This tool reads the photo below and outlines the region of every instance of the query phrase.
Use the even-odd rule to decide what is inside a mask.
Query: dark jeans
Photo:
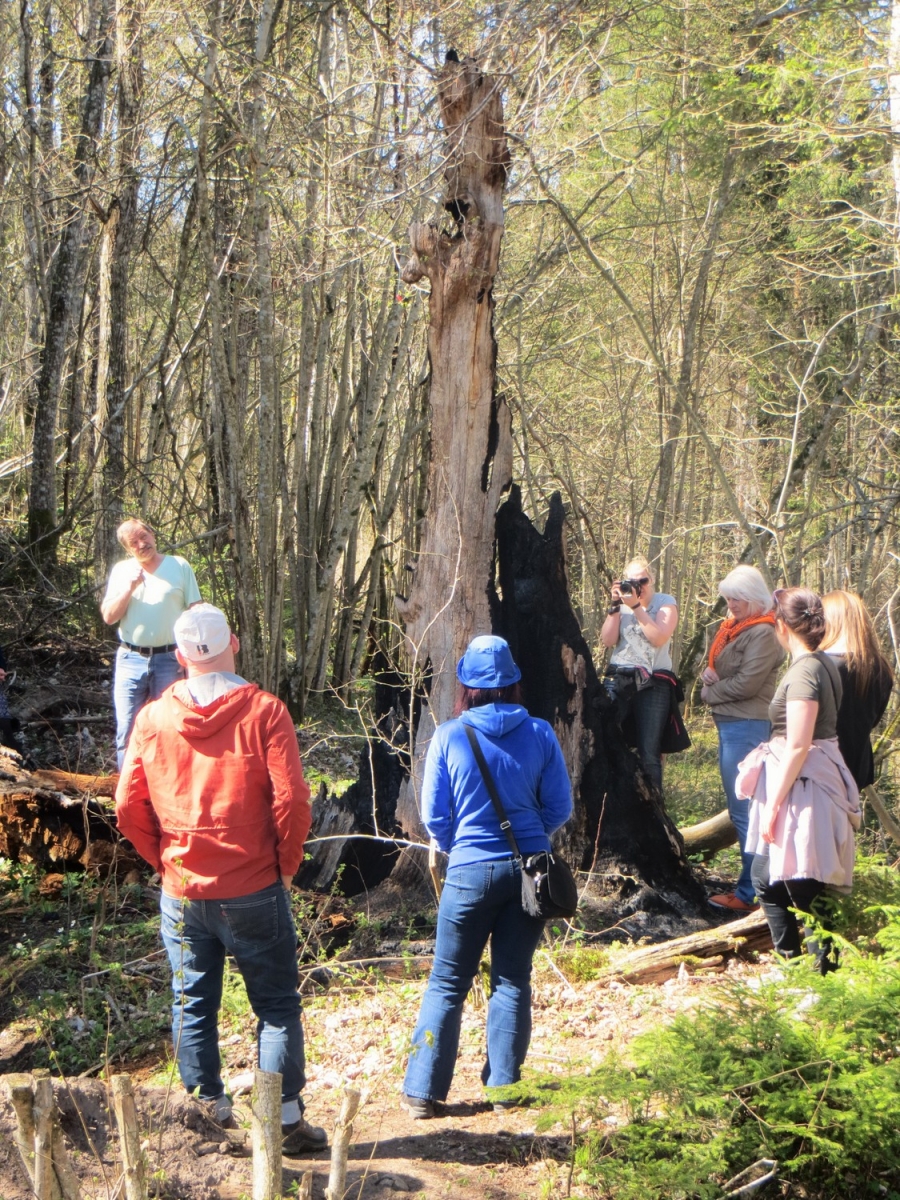
[[[672,686],[664,680],[654,679],[651,684],[635,693],[632,703],[638,755],[645,772],[660,791],[662,790],[662,765],[660,747],[672,704]]]
[[[248,999],[257,1019],[258,1061],[261,1070],[282,1074],[282,1101],[297,1099],[305,1084],[304,1044],[300,1016],[295,928],[287,894],[280,882],[251,895],[225,900],[179,900],[163,894],[161,901],[161,932],[173,972],[173,1036],[180,1075],[187,1091],[197,1091],[200,1099],[215,1099],[223,1093],[218,1042],[218,1014],[222,998],[225,955],[232,954],[244,980]]]
[[[767,920],[776,952],[784,958],[798,957],[803,951],[803,937],[799,920],[791,908],[807,913],[824,922],[834,908],[823,882],[812,879],[794,879],[771,883],[769,877],[770,858],[758,854],[754,856],[751,874],[755,891]],[[821,944],[809,936],[807,940],[809,952],[814,955],[818,969],[822,974],[837,968],[837,953],[829,939],[824,939]]]
[[[525,913],[521,901],[521,878],[517,864],[511,858],[473,863],[449,869],[440,901],[434,963],[420,1010],[403,1087],[404,1094],[419,1098],[442,1101],[447,1098],[457,1058],[463,1007],[489,938],[491,943],[490,994],[487,1019],[487,1056],[481,1079],[488,1087],[518,1083],[531,1036],[531,975],[533,955],[542,935],[544,922]]]

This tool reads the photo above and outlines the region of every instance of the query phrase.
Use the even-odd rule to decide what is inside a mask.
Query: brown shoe
[[[285,1156],[301,1156],[308,1153],[315,1153],[327,1148],[327,1132],[322,1128],[311,1125],[302,1115],[300,1121],[282,1126],[282,1151]]]
[[[748,914],[759,910],[759,904],[749,904],[740,899],[735,893],[727,893],[709,896],[709,903],[715,907],[729,910],[738,913]]]

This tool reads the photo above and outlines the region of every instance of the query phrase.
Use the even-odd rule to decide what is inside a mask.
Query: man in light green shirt
[[[202,599],[192,567],[182,557],[159,554],[153,529],[140,519],[129,518],[118,527],[117,538],[131,557],[113,565],[106,592],[100,606],[103,619],[109,626],[118,622],[120,645],[117,655],[113,688],[117,724],[116,743],[118,765],[121,770],[127,744],[137,713],[149,700],[158,698],[167,687],[184,676],[175,654],[174,624],[180,614]]]

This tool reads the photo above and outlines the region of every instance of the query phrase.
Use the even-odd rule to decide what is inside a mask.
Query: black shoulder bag
[[[523,859],[475,731],[470,725],[462,723],[489,795],[513,854],[520,867],[522,886],[522,905],[525,912],[534,917],[542,919],[573,917],[577,911],[578,899],[577,883],[570,868],[563,858],[550,852],[542,851]]]

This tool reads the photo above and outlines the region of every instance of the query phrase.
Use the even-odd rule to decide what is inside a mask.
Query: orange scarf
[[[726,618],[720,626],[711,646],[709,654],[709,667],[714,669],[716,657],[723,649],[749,627],[759,624],[767,623],[774,626],[775,622],[774,614],[770,613],[763,615],[750,617],[738,622],[733,618]]]

